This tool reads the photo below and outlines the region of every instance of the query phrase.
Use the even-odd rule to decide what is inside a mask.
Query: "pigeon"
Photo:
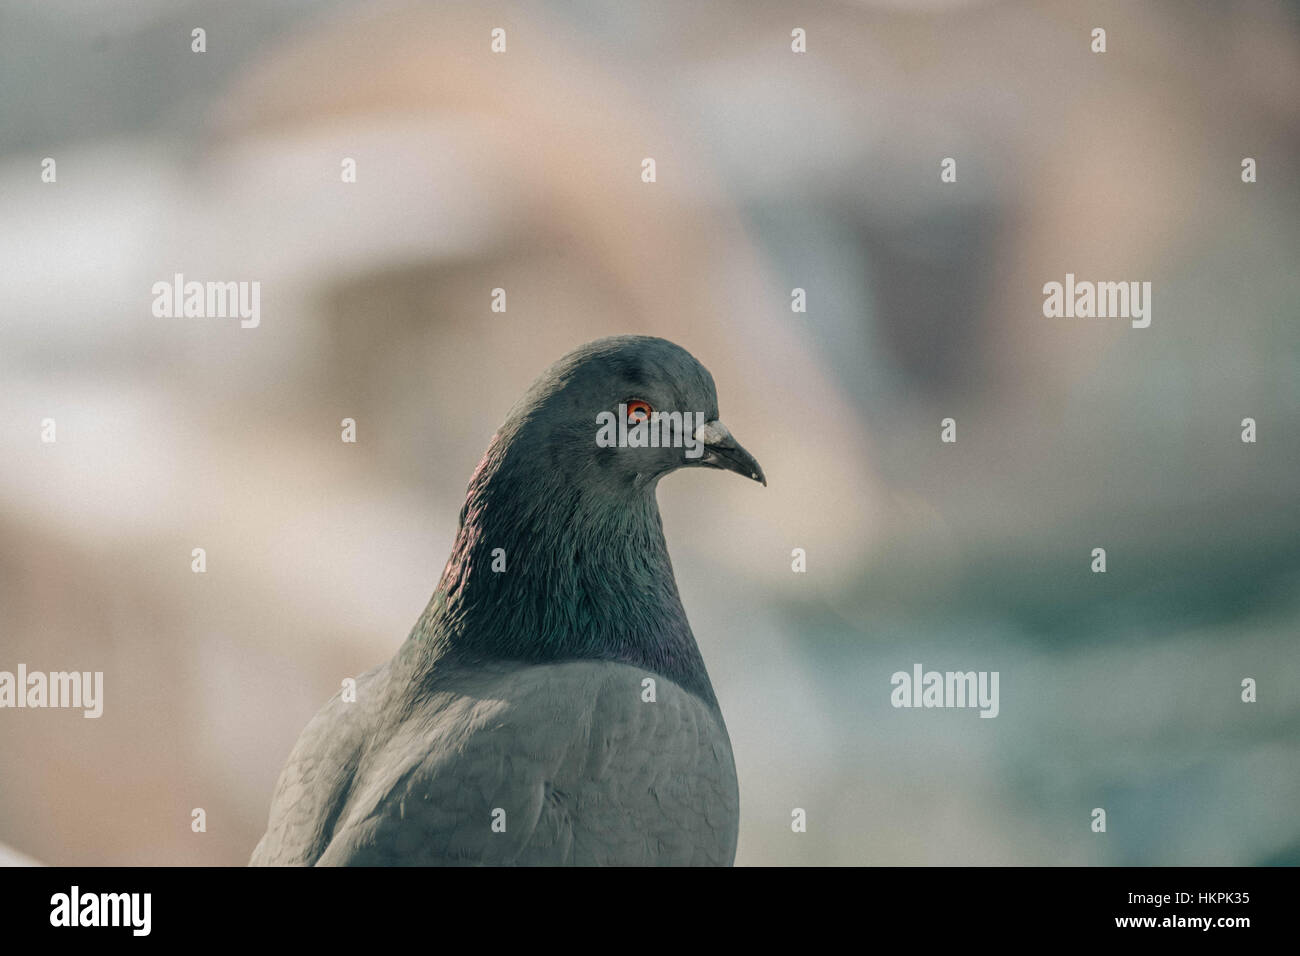
[[[304,729],[278,780],[265,833],[249,865],[732,865],[738,840],[738,785],[727,727],[676,587],[656,499],[657,482],[677,468],[699,466],[733,471],[767,485],[762,469],[720,421],[713,377],[689,352],[663,338],[625,335],[582,345],[546,370],[508,414],[471,478],[451,554],[429,604],[392,660],[356,679],[355,697],[336,694]]]

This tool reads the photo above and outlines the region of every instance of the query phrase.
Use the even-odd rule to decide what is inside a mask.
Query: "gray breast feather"
[[[253,857],[252,863],[342,865],[521,864],[557,865],[730,864],[734,859],[738,814],[737,786],[729,738],[716,710],[664,678],[655,676],[657,701],[642,701],[643,670],[604,661],[530,666],[498,666],[454,673],[439,681],[431,695],[394,724],[382,725],[375,717],[386,709],[363,699],[383,686],[380,674],[360,684],[357,704],[334,700],[309,724],[282,774],[273,803],[270,826]]]

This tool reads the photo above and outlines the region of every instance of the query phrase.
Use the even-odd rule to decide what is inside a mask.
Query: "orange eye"
[[[638,422],[647,420],[653,412],[651,405],[646,401],[638,399],[631,399],[626,404],[628,422],[634,424]]]

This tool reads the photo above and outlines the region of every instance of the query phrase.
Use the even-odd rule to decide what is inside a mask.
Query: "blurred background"
[[[733,736],[741,787],[740,864],[1251,864],[1300,862],[1300,219],[1300,13],[1295,3],[1165,2],[443,2],[49,0],[0,6],[0,670],[103,670],[105,712],[2,710],[0,715],[0,858],[58,864],[243,864],[263,831],[275,777],[304,724],[340,683],[391,656],[424,606],[447,557],[468,478],[498,423],[535,375],[576,344],[615,332],[660,334],[688,348],[715,374],[723,417],[766,468],[769,488],[714,473],[681,472],[660,485],[660,505],[681,591]],[[891,708],[889,675],[913,665],[1001,672],[1001,714]],[[1044,318],[1042,285],[1065,277],[1153,282],[1153,322]],[[261,281],[261,321],[154,318],[151,285],[180,271],[190,280]],[[1242,678],[1259,681],[1259,703],[1240,702]],[[1108,573],[1090,573],[1092,548],[1107,548]],[[808,833],[791,833],[791,808],[807,810]],[[1107,833],[1090,832],[1092,807],[1107,809]],[[1258,420],[1258,443],[1240,441],[1242,418]],[[957,159],[957,183],[940,183],[942,158]],[[1258,183],[1241,182],[1242,157],[1258,161]],[[57,159],[57,184],[40,181],[42,158]],[[357,444],[340,442],[342,418],[357,420]],[[190,572],[194,547],[207,549],[207,573]],[[807,550],[807,574],[791,573],[794,547]],[[793,28],[807,31],[807,54],[790,51]],[[641,182],[642,158],[656,159],[657,183]],[[45,417],[57,420],[57,443],[39,441]],[[1096,26],[1107,29],[1107,53],[1089,50]],[[207,833],[190,832],[194,807],[207,811]],[[492,289],[506,289],[508,312],[491,312]],[[793,288],[807,290],[807,313],[791,312]],[[207,53],[191,52],[193,28],[206,29]],[[957,443],[939,442],[946,417],[956,419]],[[356,159],[357,182],[340,181],[343,158]],[[507,53],[488,48],[495,27],[506,30]]]

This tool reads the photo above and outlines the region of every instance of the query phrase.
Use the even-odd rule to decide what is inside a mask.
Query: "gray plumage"
[[[661,338],[622,336],[590,342],[556,363],[540,377],[499,428],[471,481],[451,556],[428,606],[393,659],[359,678],[355,703],[336,695],[307,725],[282,772],[272,802],[268,830],[251,857],[254,865],[599,864],[731,864],[736,848],[738,792],[730,741],[708,676],[678,595],[655,497],[658,479],[679,467],[699,465],[735,471],[766,484],[760,467],[719,423],[713,378],[688,352]],[[682,447],[599,447],[596,415],[637,401],[657,411],[703,412],[703,455],[692,459]]]

